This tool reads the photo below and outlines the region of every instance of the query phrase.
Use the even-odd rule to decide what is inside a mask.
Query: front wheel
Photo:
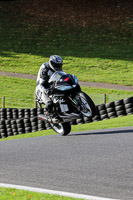
[[[91,117],[89,116],[94,117],[96,114],[96,107],[94,103],[90,97],[85,93],[81,91],[81,92],[78,93],[75,98],[77,99],[80,105],[80,110],[83,115],[87,117]]]
[[[71,126],[69,122],[65,122],[67,123],[52,124],[53,123],[50,124],[52,129],[56,132],[63,135],[64,136],[69,134],[71,130]]]

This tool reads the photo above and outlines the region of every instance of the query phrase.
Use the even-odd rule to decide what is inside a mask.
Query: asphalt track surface
[[[21,139],[4,141],[0,141],[0,183],[4,183],[20,185],[68,192],[77,193],[101,197],[108,198],[128,200],[133,200],[133,127],[127,127],[125,128],[121,128],[101,130],[89,131],[78,133],[72,133],[68,136],[55,135]]]

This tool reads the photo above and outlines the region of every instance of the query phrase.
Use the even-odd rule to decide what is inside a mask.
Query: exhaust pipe
[[[39,114],[38,117],[41,121],[42,120],[52,123],[52,119],[46,117],[42,114]]]
[[[57,124],[57,123],[61,123],[59,120],[55,122],[51,120],[53,119],[52,118],[48,118],[44,115],[43,114],[39,114],[38,117],[41,121],[42,120],[46,121],[50,123]]]

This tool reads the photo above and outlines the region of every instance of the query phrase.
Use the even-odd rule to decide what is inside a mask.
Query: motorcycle
[[[51,77],[48,82],[48,83],[50,87],[50,94],[49,96],[52,100],[53,104],[52,109],[52,113],[55,113],[58,117],[58,122],[54,123],[51,118],[49,118],[45,114],[40,114],[38,117],[42,120],[49,123],[51,127],[54,131],[63,135],[68,135],[71,131],[71,122],[73,119],[77,119],[83,117],[83,116],[88,117],[94,117],[96,113],[96,109],[95,105],[93,101],[86,93],[82,92],[76,76],[66,73],[63,71],[56,71]],[[43,103],[38,101],[39,105]]]

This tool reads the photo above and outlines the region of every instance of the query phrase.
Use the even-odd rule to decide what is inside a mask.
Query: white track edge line
[[[42,193],[57,195],[69,197],[76,198],[84,199],[89,200],[119,200],[117,199],[105,198],[101,197],[86,195],[82,194],[72,193],[60,191],[45,189],[41,188],[37,188],[33,187],[25,186],[10,184],[0,183],[0,187],[11,188],[23,190],[35,192]]]

